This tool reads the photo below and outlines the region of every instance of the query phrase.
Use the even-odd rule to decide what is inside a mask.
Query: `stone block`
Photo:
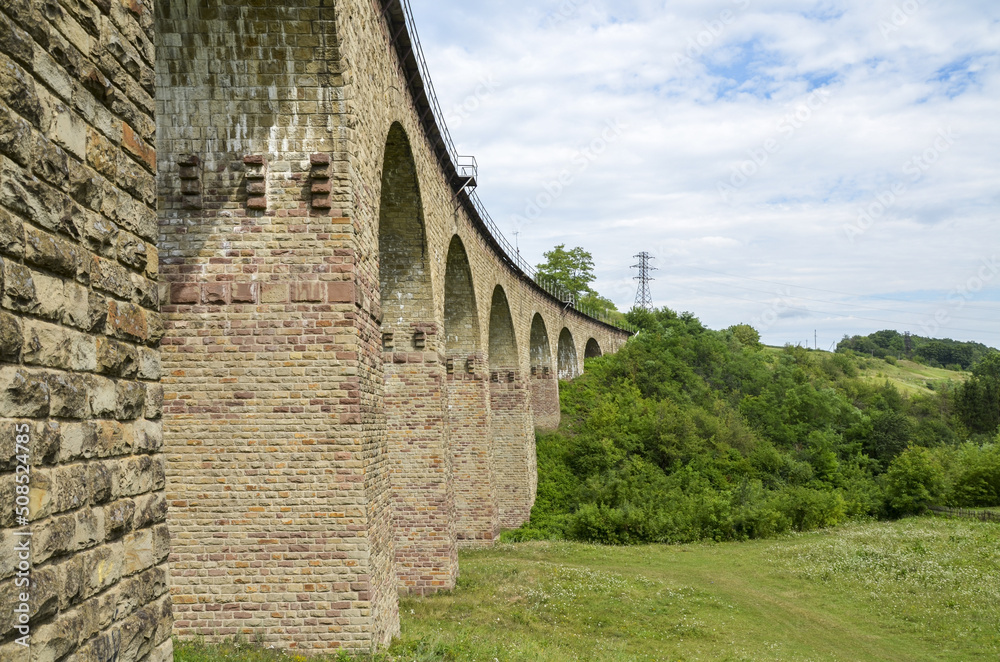
[[[0,207],[0,252],[15,257],[22,257],[24,249],[24,225],[22,221],[13,216],[5,210]]]
[[[86,123],[68,107],[57,103],[55,115],[52,119],[50,134],[53,141],[74,155],[77,159],[86,160]]]
[[[58,566],[49,566],[38,568],[32,573],[32,622],[38,622],[43,621],[57,612],[60,602],[60,596],[64,589]]]
[[[63,463],[88,459],[94,456],[97,442],[97,429],[93,420],[83,422],[63,422],[60,431],[60,441],[58,451],[58,460]]]
[[[291,284],[291,302],[320,302],[324,300],[323,284],[318,282],[303,282],[301,283],[295,283]]]
[[[132,282],[129,271],[125,267],[110,259],[95,258],[96,267],[92,275],[93,286],[126,300],[131,299],[132,291]]]
[[[62,320],[64,324],[89,332],[92,323],[90,301],[91,293],[87,287],[70,281],[65,281],[63,289],[64,303]]]
[[[51,518],[45,522],[45,526],[37,527],[32,541],[33,564],[41,564],[54,556],[61,556],[75,550],[76,518],[74,514],[70,514]]]
[[[80,508],[89,503],[90,490],[86,482],[87,474],[87,464],[73,464],[58,467],[51,471],[54,488],[55,503],[52,512],[59,513]]]
[[[95,292],[88,293],[88,302],[87,323],[83,328],[88,331],[95,332],[103,332],[106,326],[108,311],[108,300],[103,296]]]
[[[119,233],[117,249],[118,261],[138,271],[143,271],[146,267],[148,259],[147,245],[144,241],[128,233]]]
[[[84,419],[91,415],[87,380],[84,375],[65,372],[49,372],[47,378],[50,394],[50,414],[57,417],[79,419]]]
[[[132,420],[142,417],[144,411],[146,390],[144,384],[136,382],[130,382],[122,381],[117,383],[116,388],[116,403],[115,418],[119,420]]]
[[[0,54],[0,98],[4,99],[10,108],[37,127],[41,127],[42,115],[42,108],[36,88],[35,82],[31,75],[5,55]]]
[[[74,550],[88,549],[104,541],[104,533],[103,510],[91,508],[82,508],[74,514],[76,521],[74,540]],[[89,479],[92,475],[88,467],[86,484],[89,492],[88,498],[92,499],[94,491]]]
[[[81,594],[85,599],[110,587],[117,583],[121,579],[124,562],[124,556],[122,547],[120,543],[111,543],[81,553],[83,565],[83,587]]]
[[[173,305],[198,304],[200,300],[200,285],[196,283],[171,283],[170,288],[169,303]]]
[[[113,418],[115,414],[117,401],[115,384],[112,380],[91,374],[88,378],[90,397],[90,406],[92,414],[95,418]]]
[[[109,300],[107,324],[109,333],[115,337],[126,340],[143,343],[151,337],[146,312],[139,306],[135,304],[113,300]]]
[[[33,60],[34,46],[30,35],[20,28],[4,15],[0,15],[0,44],[3,44],[3,49],[13,58],[23,64],[30,65]]]
[[[121,167],[122,154],[115,145],[94,129],[88,128],[86,152],[86,160],[87,164],[110,181],[114,182]]]
[[[96,342],[96,371],[101,374],[110,375],[116,377],[133,378],[137,376],[139,369],[139,351],[135,346],[104,337],[99,337]]]
[[[79,644],[79,634],[81,626],[79,614],[73,613],[69,614],[61,614],[55,622],[40,626],[34,631],[31,641],[32,662],[55,662],[64,658],[75,650]]]
[[[132,499],[126,498],[120,499],[108,505],[103,509],[105,526],[104,537],[109,540],[121,537],[132,530],[136,507],[135,503]]]
[[[50,386],[43,373],[36,371],[29,371],[19,367],[9,366],[0,367],[0,417],[15,418],[19,417],[28,418],[42,417],[48,415],[50,403]]]
[[[166,332],[161,315],[157,313],[150,313],[146,316],[147,324],[147,332],[146,345],[152,347],[157,347]]]
[[[232,303],[255,303],[256,297],[257,285],[252,283],[234,283],[232,289]]]
[[[50,141],[40,133],[34,134],[35,143],[32,164],[32,172],[44,181],[59,189],[65,189],[68,183],[69,176],[67,155],[62,149]],[[53,110],[62,105],[56,104]]]
[[[138,348],[139,356],[139,363],[138,378],[145,380],[159,380],[161,376],[161,360],[159,351],[143,347]],[[162,396],[159,401],[162,407]],[[147,406],[149,402],[149,398],[147,394]]]
[[[51,420],[29,422],[33,426],[32,439],[33,450],[32,457],[32,467],[38,467],[54,464],[59,448],[60,433],[61,425],[59,421]]]
[[[80,247],[48,233],[39,231],[29,226],[26,231],[25,251],[24,255],[25,261],[36,266],[70,278],[79,278],[84,282],[89,279],[90,265],[90,257]]]
[[[96,367],[96,351],[94,338],[60,326],[29,319],[24,323],[24,360],[26,364],[66,370],[91,371]]]
[[[287,303],[289,300],[289,286],[286,284],[263,284],[261,290],[261,303]]]
[[[162,417],[164,400],[164,391],[161,384],[146,384],[146,393],[144,413],[145,418],[151,420],[158,420]]]
[[[202,302],[208,305],[226,305],[229,301],[230,285],[227,283],[207,283],[202,286]]]
[[[77,213],[77,206],[68,196],[7,160],[2,160],[0,164],[0,204],[30,220],[38,226],[54,232],[76,237],[78,230],[74,222],[82,219],[82,212]]]
[[[88,216],[95,215],[94,211],[101,209],[103,203],[104,189],[102,185],[102,180],[96,172],[84,164],[71,161],[69,165],[70,180],[68,192],[75,201],[89,209],[87,213]]]
[[[34,282],[37,302],[37,306],[34,312],[40,316],[53,321],[61,321],[67,313],[66,283],[63,279],[38,272],[34,272],[32,278]]]
[[[327,295],[329,303],[354,303],[356,286],[355,282],[345,281],[343,282],[332,282],[327,284],[328,291]]]
[[[22,331],[20,321],[14,316],[5,312],[0,312],[0,361],[15,363],[19,362],[23,345]]]
[[[167,503],[165,495],[161,493],[154,493],[135,498],[136,508],[133,520],[134,528],[141,529],[166,521],[167,511]]]
[[[120,233],[115,224],[99,214],[88,214],[84,227],[83,237],[89,249],[106,258],[114,259],[116,255],[116,249],[118,245],[118,237]]]
[[[147,309],[155,310],[159,308],[159,294],[158,285],[155,281],[149,280],[139,274],[133,273],[129,275],[132,283],[132,290],[131,301]]]
[[[135,132],[129,124],[123,122],[122,129],[122,146],[137,159],[151,172],[156,173],[156,156],[155,149],[144,142]]]
[[[4,275],[2,280],[3,284],[3,306],[16,311],[30,313],[38,311],[38,303],[33,275],[30,269],[9,260],[3,260]]]
[[[87,483],[90,494],[90,503],[93,505],[98,505],[106,503],[112,496],[112,473],[104,463],[92,463],[87,465]],[[105,526],[103,518],[107,515],[103,511],[99,511],[103,514],[100,516],[102,526]]]

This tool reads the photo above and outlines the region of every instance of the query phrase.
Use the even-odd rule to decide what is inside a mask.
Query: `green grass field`
[[[1000,525],[966,520],[919,518],[890,523],[867,523],[769,541],[671,546],[606,547],[566,542],[509,543],[489,550],[462,552],[459,586],[452,593],[401,601],[402,636],[382,659],[403,662],[431,660],[479,661],[648,660],[853,660],[1000,660]],[[287,660],[273,655],[224,657],[218,649],[179,646],[176,662]]]
[[[901,393],[905,395],[918,393],[926,395],[933,392],[932,386],[936,388],[948,382],[956,384],[966,382],[972,373],[931,367],[908,360],[899,360],[895,366],[880,358],[866,358],[862,356],[856,359],[862,367],[859,371],[859,376],[867,381],[881,385],[887,380],[898,388]],[[783,347],[765,346],[765,351],[775,355],[784,351]]]
[[[861,370],[860,374],[864,379],[881,384],[887,379],[899,389],[902,394],[917,393],[929,394],[931,390],[927,385],[935,385],[948,382],[961,383],[967,380],[971,373],[934,368],[906,360],[900,360],[895,366],[878,359],[867,361],[874,366]]]

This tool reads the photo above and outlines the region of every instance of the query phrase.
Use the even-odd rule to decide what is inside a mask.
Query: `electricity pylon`
[[[635,307],[641,308],[648,311],[652,309],[653,305],[649,286],[649,282],[654,280],[650,274],[657,268],[650,266],[650,261],[652,258],[649,253],[644,251],[634,256],[640,258],[640,262],[631,268],[640,269],[640,275],[633,278],[640,281],[635,300]]]

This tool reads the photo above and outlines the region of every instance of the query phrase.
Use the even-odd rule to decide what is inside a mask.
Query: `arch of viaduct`
[[[40,430],[63,429],[56,443],[78,451],[53,453],[51,471],[91,471],[103,462],[134,490],[88,494],[63,510],[79,524],[84,510],[128,521],[38,560],[44,569],[78,562],[99,575],[95,587],[36,612],[53,630],[80,629],[69,647],[97,657],[112,646],[120,660],[168,660],[171,600],[174,634],[219,638],[251,632],[276,645],[313,651],[378,648],[398,631],[398,593],[426,593],[455,586],[458,547],[492,544],[501,529],[526,522],[536,494],[534,431],[559,422],[558,381],[580,375],[586,358],[618,350],[629,334],[581,314],[540,288],[514,264],[485,226],[452,159],[445,128],[436,120],[400,0],[160,0],[156,5],[78,0],[74,10],[41,19],[49,37],[94,66],[65,67],[73,92],[64,100],[86,136],[80,149],[41,120],[28,129],[108,194],[95,201],[67,183],[66,196],[88,222],[49,227],[32,205],[19,205],[4,193],[37,180],[41,191],[56,185],[0,150],[0,251],[7,263],[4,305],[22,335],[38,318],[96,350],[95,365],[45,356],[44,350],[0,347],[0,424],[25,419]],[[62,308],[57,319],[9,288],[20,264],[40,282],[81,283],[84,302],[105,301],[104,316],[79,324]],[[24,238],[37,231],[94,257],[94,275],[74,275],[6,240],[10,216]],[[89,403],[76,413],[23,406],[25,383],[76,376]],[[58,91],[41,71],[7,57],[26,71],[58,112]],[[15,34],[43,48],[27,19],[11,9]],[[34,528],[49,530],[60,506],[37,515]],[[94,446],[113,450],[88,453],[79,436],[91,428]],[[80,614],[95,610],[102,620],[77,629]],[[5,90],[3,111],[26,112]],[[166,530],[169,534],[169,601],[166,596]],[[15,650],[5,625],[0,651]],[[1,313],[0,335],[7,344],[8,319]],[[105,391],[112,404],[97,408]]]

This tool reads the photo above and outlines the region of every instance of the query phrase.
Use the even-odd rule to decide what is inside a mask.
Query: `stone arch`
[[[449,356],[462,353],[471,354],[479,350],[479,320],[476,303],[473,279],[466,251],[460,238],[456,234],[451,240],[447,257],[445,281],[445,342]]]
[[[428,258],[423,209],[415,165],[408,137],[400,124],[395,122],[390,129],[386,143],[383,162],[379,216],[379,272],[383,331],[405,331],[418,320],[429,320],[433,318],[433,297]]]
[[[527,520],[534,501],[537,479],[532,412],[527,381],[520,372],[514,325],[505,290],[498,284],[493,292],[490,314],[489,345],[490,395],[492,421],[491,430],[495,473],[497,481],[497,500],[500,522],[505,527],[516,528]]]
[[[384,405],[391,477],[397,579],[400,592],[423,594],[453,587],[457,574],[457,549],[455,535],[452,459],[446,427],[445,369],[440,356],[442,330],[436,320],[421,195],[410,142],[399,123],[391,125],[386,142],[381,180],[378,235],[380,300],[382,315],[383,368],[385,384]]]
[[[569,329],[564,327],[560,334],[557,353],[558,357],[558,373],[559,379],[572,379],[578,376],[580,372],[579,367],[579,360],[574,339]]]
[[[586,344],[585,353],[585,359],[601,357],[603,354],[602,350],[597,340],[591,337]]]
[[[532,320],[530,339],[531,402],[536,426],[543,429],[554,429],[558,427],[560,419],[558,381],[552,367],[552,352],[545,323],[540,313],[536,313]]]
[[[455,500],[455,526],[457,543],[464,547],[490,545],[499,534],[500,528],[490,437],[491,414],[490,409],[490,391],[486,375],[483,371],[484,355],[480,348],[480,326],[476,303],[474,281],[463,242],[456,234],[451,240],[447,256],[445,278],[444,326],[447,373],[448,444],[451,449]]]
[[[552,362],[551,350],[548,338],[547,328],[541,315],[537,312],[532,319],[530,338],[530,361],[532,374],[535,375],[542,372],[543,368],[548,368],[551,372]]]
[[[506,294],[502,286],[497,285],[494,290],[491,304],[489,338],[489,366],[491,371],[495,372],[499,370],[506,371],[508,375],[516,371],[519,363],[516,339],[513,322]]]

